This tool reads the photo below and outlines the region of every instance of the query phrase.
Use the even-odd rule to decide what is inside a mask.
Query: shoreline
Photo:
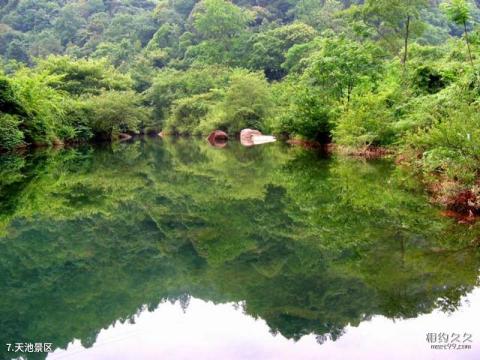
[[[471,186],[465,185],[458,182],[454,182],[446,178],[437,177],[436,182],[431,182],[421,179],[422,186],[428,194],[431,202],[443,208],[442,215],[454,219],[458,222],[464,224],[472,224],[480,219],[480,179],[477,180],[475,185]],[[306,149],[322,150],[332,154],[367,160],[387,159],[392,158],[397,166],[405,166],[411,168],[413,164],[408,161],[405,155],[400,152],[391,149],[380,147],[370,147],[362,149],[354,149],[331,143],[329,144],[322,144],[318,142],[305,140],[294,139],[286,141],[291,145],[302,147]],[[417,176],[415,169],[409,169],[409,172]]]

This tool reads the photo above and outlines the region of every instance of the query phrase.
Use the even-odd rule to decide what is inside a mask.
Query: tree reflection
[[[143,308],[153,312],[161,301],[179,302],[186,312],[191,297],[222,303],[235,301],[248,315],[266,320],[272,332],[294,339],[314,333],[318,343],[339,338],[347,325],[355,326],[377,314],[393,318],[410,318],[438,309],[454,312],[462,297],[477,285],[479,252],[467,245],[478,236],[478,225],[468,230],[440,217],[422,195],[405,190],[404,182],[387,161],[364,163],[344,158],[320,159],[314,153],[277,144],[246,149],[233,142],[221,151],[201,142],[179,139],[173,142],[166,139],[161,141],[148,140],[99,148],[79,148],[37,153],[1,160],[12,165],[2,168],[0,227],[0,292],[0,342],[52,342],[56,348],[64,348],[76,337],[85,346],[93,345],[99,330],[117,321],[131,321]]]

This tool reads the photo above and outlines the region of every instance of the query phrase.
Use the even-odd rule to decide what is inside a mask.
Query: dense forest
[[[32,144],[41,145],[115,138],[122,133],[166,133],[186,135],[204,135],[217,128],[234,134],[247,127],[295,138],[333,143],[344,152],[356,154],[380,148],[399,154],[398,161],[409,165],[421,175],[444,203],[451,193],[462,191],[472,208],[480,208],[471,201],[479,191],[477,181],[480,162],[480,26],[480,0],[200,0],[0,0],[0,148],[5,151]]]

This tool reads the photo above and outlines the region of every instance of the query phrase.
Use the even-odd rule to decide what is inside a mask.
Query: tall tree
[[[414,21],[419,24],[420,20],[419,16],[422,9],[426,8],[429,4],[428,0],[366,0],[363,10],[364,21],[370,26],[374,28],[380,38],[384,40],[393,52],[401,53],[401,61],[405,69],[408,61],[408,49],[410,38],[414,32],[419,32],[419,27],[413,28]],[[402,38],[402,46],[400,47],[398,42]],[[403,53],[399,50],[403,47]]]
[[[470,62],[473,67],[473,59],[468,34],[467,24],[471,16],[471,11],[470,4],[465,0],[449,0],[449,1],[442,3],[442,9],[450,21],[458,25],[463,27],[464,31],[465,39],[467,46],[469,57]]]

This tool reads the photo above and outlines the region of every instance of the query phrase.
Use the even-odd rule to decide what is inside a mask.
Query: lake
[[[480,359],[480,288],[479,284],[480,250],[475,246],[480,236],[480,224],[462,225],[441,215],[441,210],[430,204],[416,177],[387,160],[367,161],[323,154],[278,143],[246,148],[233,141],[223,148],[215,148],[201,140],[168,138],[61,149],[44,149],[20,155],[4,155],[0,157],[0,358],[57,359],[297,359]],[[51,344],[52,353],[12,351],[6,344],[35,343]],[[431,348],[440,345],[449,345],[449,349]]]

